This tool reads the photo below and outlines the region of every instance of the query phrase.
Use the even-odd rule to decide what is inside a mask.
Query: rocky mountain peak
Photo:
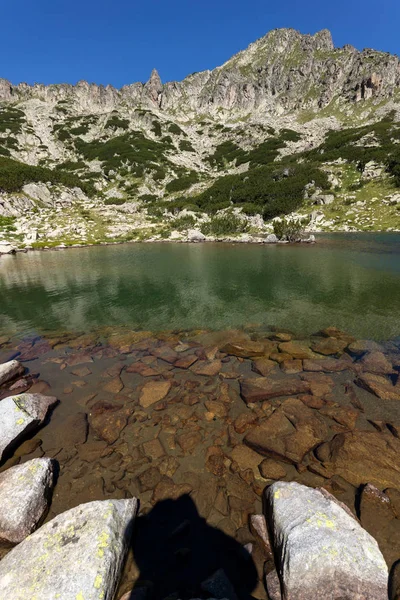
[[[147,94],[150,98],[157,106],[161,106],[161,96],[163,88],[162,82],[160,77],[158,71],[154,68],[151,73],[150,77],[148,81],[145,85],[144,88]]]

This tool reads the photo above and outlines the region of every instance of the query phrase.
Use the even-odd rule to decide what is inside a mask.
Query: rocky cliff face
[[[67,100],[74,104],[76,110],[97,112],[116,109],[122,105],[132,108],[143,105],[161,110],[166,113],[179,111],[182,115],[198,112],[215,114],[220,110],[244,112],[261,111],[277,114],[307,107],[320,108],[326,106],[337,96],[351,103],[370,98],[391,98],[400,84],[400,62],[397,56],[371,50],[359,51],[350,46],[335,48],[329,31],[324,30],[314,35],[303,35],[293,29],[273,30],[216,69],[190,75],[181,82],[169,82],[163,85],[155,69],[147,83],[134,83],[118,90],[110,86],[104,87],[82,81],[75,86],[66,84],[45,86],[38,84],[31,86],[25,84],[13,85],[5,80],[0,80],[0,100],[11,102],[27,100],[33,98],[53,104]]]
[[[14,85],[0,78],[0,238],[22,245],[34,239],[56,242],[91,242],[150,234],[162,223],[161,236],[178,235],[182,228],[209,230],[208,215],[232,209],[250,219],[247,229],[241,219],[229,223],[245,234],[247,230],[272,231],[271,217],[294,213],[310,220],[310,229],[400,229],[399,192],[400,176],[400,60],[395,56],[367,49],[361,52],[350,46],[335,48],[328,30],[305,36],[292,29],[273,30],[214,70],[194,73],[180,82],[162,82],[155,68],[146,83],[134,83],[119,89],[81,82],[75,85]],[[179,223],[174,220],[184,210],[192,212]],[[340,131],[351,127],[350,134],[340,137]]]

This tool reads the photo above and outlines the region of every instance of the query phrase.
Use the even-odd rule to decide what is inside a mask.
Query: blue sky
[[[400,0],[273,0],[140,0],[10,0],[1,1],[0,76],[13,82],[74,83],[81,79],[104,84],[109,83],[117,87],[137,81],[146,81],[153,67],[158,69],[163,81],[178,80],[192,72],[212,68],[226,61],[229,57],[272,29],[280,27],[292,27],[304,33],[313,33],[324,28],[331,29],[335,45],[340,46],[349,43],[360,49],[368,47],[400,54]]]

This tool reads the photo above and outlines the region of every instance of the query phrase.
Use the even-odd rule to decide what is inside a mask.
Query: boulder
[[[57,403],[57,398],[40,394],[31,394],[27,393],[14,396],[7,397],[0,402],[0,462],[5,452],[20,441],[26,434],[39,427],[45,420],[48,410]]]
[[[250,358],[257,357],[261,356],[265,354],[265,348],[262,342],[253,341],[249,340],[250,341],[235,342],[231,342],[224,345],[221,349],[221,351],[227,354],[239,357],[246,358]]]
[[[354,430],[356,431],[337,434],[331,441],[321,445],[316,452],[318,458],[323,462],[325,467],[334,474],[339,475],[355,486],[370,483],[381,489],[391,487],[400,489],[400,466],[398,458],[400,453],[400,440],[390,433]]]
[[[279,348],[280,352],[289,354],[292,358],[297,359],[307,359],[315,357],[314,353],[309,346],[305,343],[297,341],[289,341],[287,342],[283,342],[279,344]]]
[[[11,243],[4,241],[0,241],[0,255],[3,254],[15,254],[17,249],[17,248],[11,245]]]
[[[376,395],[379,398],[383,400],[396,401],[400,400],[400,379],[394,386],[391,380],[388,379],[384,376],[371,373],[365,373],[360,375],[356,381],[357,385]]]
[[[35,530],[47,509],[51,490],[54,484],[54,462],[47,458],[37,458],[23,464],[12,467],[0,474],[0,540],[15,543],[20,543]]]
[[[128,544],[131,536],[133,522],[138,509],[138,501],[134,498],[126,500],[112,500],[92,502],[78,506],[59,515],[43,526],[10,552],[0,563],[0,597],[16,600],[24,600],[28,598],[44,600],[64,599],[79,600],[112,600],[116,591]]]
[[[278,243],[279,240],[275,234],[268,234],[265,239],[265,243]]]
[[[395,372],[391,363],[382,352],[374,351],[376,352],[369,352],[361,359],[360,363],[365,371],[379,375],[394,374]]]
[[[191,242],[202,242],[206,240],[206,236],[199,230],[193,229],[192,230],[188,230],[187,237],[188,241]]]
[[[281,584],[282,596],[285,600],[318,600],[325,598],[348,600],[386,600],[388,596],[388,569],[376,541],[361,527],[353,516],[332,496],[324,490],[312,489],[297,483],[276,482],[268,490],[266,495],[268,516],[273,541],[276,565]]]
[[[253,403],[283,396],[288,396],[300,394],[305,394],[309,393],[311,389],[310,384],[306,381],[302,381],[298,379],[284,378],[286,379],[273,380],[266,377],[256,377],[258,378],[244,379],[240,383],[241,396],[246,403]]]
[[[12,360],[0,365],[0,386],[16,378],[24,372],[24,367],[16,360]]]
[[[311,409],[305,406],[301,400],[294,398],[283,402],[281,407],[260,425],[251,429],[244,439],[246,444],[263,456],[281,458],[287,462],[300,463],[306,454],[324,440],[328,434],[327,426],[321,417]]]

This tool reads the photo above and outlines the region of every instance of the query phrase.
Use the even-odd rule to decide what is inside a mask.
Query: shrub
[[[181,215],[183,216],[179,216],[174,220],[173,225],[173,227],[179,231],[188,229],[193,228],[196,224],[197,222],[195,218],[191,215]]]
[[[19,134],[22,130],[22,126],[26,121],[25,115],[21,110],[11,106],[7,106],[5,107],[0,107],[0,132],[4,132],[9,131],[14,134]]]
[[[186,140],[182,140],[179,144],[179,149],[182,151],[195,152],[195,150],[192,145],[190,141]]]
[[[173,123],[172,122],[168,128],[168,130],[169,132],[175,135],[180,135],[184,134],[184,132],[177,124]]]
[[[274,232],[279,240],[285,239],[290,242],[295,242],[301,240],[301,235],[303,231],[302,226],[302,222],[299,220],[280,219],[282,220],[275,220],[273,226]]]
[[[0,190],[7,192],[15,192],[20,191],[24,185],[33,182],[48,182],[56,184],[62,184],[68,187],[80,187],[89,197],[95,193],[95,189],[90,183],[84,182],[78,177],[72,173],[66,171],[54,170],[45,167],[28,165],[12,159],[4,157],[0,157]]]
[[[212,235],[219,236],[246,232],[248,229],[248,223],[238,216],[233,213],[224,213],[226,214],[214,215],[208,223],[204,223],[201,227],[201,231],[206,235]]]
[[[159,122],[157,121],[153,121],[153,126],[152,130],[154,134],[158,137],[161,137],[162,133],[161,126]]]
[[[107,128],[116,129],[120,128],[121,129],[128,129],[129,125],[129,120],[120,118],[116,115],[112,115],[107,121],[106,126]]]
[[[126,203],[126,198],[112,197],[105,199],[105,205],[121,205],[125,203]]]
[[[198,182],[199,180],[198,174],[193,171],[187,175],[178,179],[173,180],[165,186],[168,192],[176,192],[185,190],[189,188],[194,184]]]

